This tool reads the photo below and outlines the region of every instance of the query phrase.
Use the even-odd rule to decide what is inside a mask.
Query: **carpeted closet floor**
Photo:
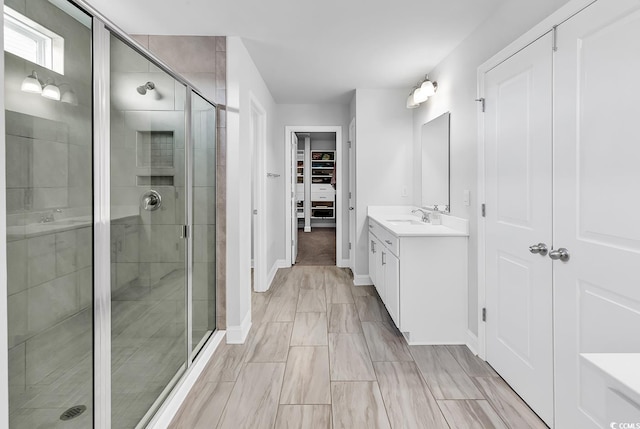
[[[298,253],[296,265],[309,265],[336,266],[336,228],[313,228],[311,232],[304,232],[303,229],[299,229],[298,238]]]

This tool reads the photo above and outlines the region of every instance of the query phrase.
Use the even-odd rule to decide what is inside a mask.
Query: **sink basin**
[[[419,225],[423,226],[428,224],[426,223],[418,220],[408,219],[394,219],[386,221],[393,225]]]

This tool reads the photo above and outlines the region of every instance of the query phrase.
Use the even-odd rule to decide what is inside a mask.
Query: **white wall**
[[[348,165],[346,161],[348,156],[348,127],[350,118],[348,105],[336,104],[310,104],[306,105],[290,104],[279,104],[277,107],[278,115],[273,144],[268,150],[275,159],[279,160],[284,171],[285,130],[285,126],[342,126],[342,152],[339,156],[342,167],[343,194],[340,206],[342,213],[342,236],[343,244],[342,255],[343,259],[348,259],[349,255],[348,242],[349,238],[348,221],[348,190]],[[281,224],[272,225],[281,229],[281,249],[278,249],[284,259],[285,251],[285,206],[284,195],[285,189],[283,183],[279,201],[281,209]]]
[[[368,276],[368,244],[367,205],[409,205],[413,203],[413,151],[412,112],[406,108],[407,90],[385,90],[357,89],[352,109],[355,105],[356,129],[356,255],[354,274],[357,280],[365,281]]]
[[[421,125],[447,111],[451,112],[451,214],[470,220],[469,263],[469,329],[476,335],[478,330],[477,255],[477,223],[478,219],[476,193],[477,195],[477,125],[479,106],[474,100],[477,96],[477,70],[478,66],[567,2],[566,0],[540,0],[536,1],[512,0],[502,5],[443,61],[433,70],[429,72],[430,79],[438,81],[438,91],[434,97],[413,112],[414,153],[413,159],[414,173],[414,184],[419,190],[420,172],[420,131]],[[463,206],[463,190],[471,190],[471,206]],[[416,193],[414,203],[420,205],[420,193]]]
[[[273,135],[273,125],[275,117],[275,102],[240,38],[228,36],[227,41],[227,321],[228,341],[237,342],[244,339],[248,331],[251,314],[251,280],[250,271],[251,249],[251,187],[251,174],[249,170],[252,150],[252,143],[250,131],[250,97],[253,96],[265,110],[267,115],[267,139]],[[280,239],[274,230],[267,228],[267,243]],[[267,181],[267,199],[278,185]],[[267,171],[272,171],[270,152],[267,147]],[[267,222],[273,221],[267,216]]]

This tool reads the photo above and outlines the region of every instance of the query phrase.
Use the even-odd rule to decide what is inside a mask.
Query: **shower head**
[[[139,86],[136,88],[138,93],[141,95],[145,95],[147,92],[147,90],[154,90],[155,88],[155,84],[152,82],[147,82],[146,84]]]

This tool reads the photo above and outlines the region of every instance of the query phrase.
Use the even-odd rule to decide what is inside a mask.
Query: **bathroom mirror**
[[[422,151],[421,166],[421,179],[422,191],[421,206],[430,208],[437,204],[440,211],[449,211],[450,203],[449,140],[450,122],[450,113],[448,112],[433,119],[422,126],[421,133],[421,147]]]

